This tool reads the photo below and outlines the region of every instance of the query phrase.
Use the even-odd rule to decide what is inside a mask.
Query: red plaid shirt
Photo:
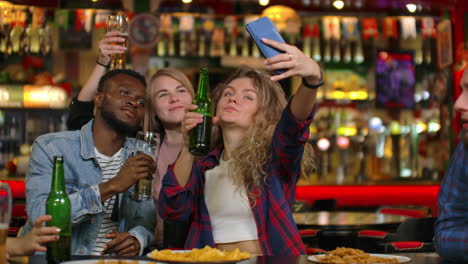
[[[300,166],[305,144],[309,137],[309,126],[316,111],[313,110],[306,121],[300,122],[295,119],[287,105],[275,130],[271,147],[272,159],[267,168],[269,176],[263,186],[264,191],[259,195],[255,202],[255,206],[251,203],[252,210],[257,227],[259,241],[264,255],[298,255],[305,254],[305,249],[292,215],[293,202],[295,195],[296,183],[300,174]],[[207,245],[215,247],[209,213],[204,200],[205,172],[218,165],[221,154],[224,146],[218,146],[208,155],[194,162],[191,176],[184,188],[179,185],[173,170],[173,164],[163,179],[163,184],[159,198],[159,212],[163,218],[180,221],[191,221],[190,229],[185,244],[186,249],[201,248]],[[254,193],[259,193],[259,190],[253,190]]]

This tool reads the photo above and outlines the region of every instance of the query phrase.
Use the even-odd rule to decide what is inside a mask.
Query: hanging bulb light
[[[183,0],[181,1],[185,4],[191,3],[193,1],[191,0]]]
[[[344,6],[344,2],[341,0],[335,0],[332,5],[337,9],[341,10]]]
[[[406,5],[406,9],[407,8],[409,12],[414,13],[416,11],[417,7],[415,4],[412,4],[410,3]]]
[[[259,4],[262,6],[265,6],[269,4],[269,0],[259,0]]]

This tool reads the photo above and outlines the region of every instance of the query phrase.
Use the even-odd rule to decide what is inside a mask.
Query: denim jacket
[[[43,135],[37,138],[32,147],[31,158],[29,164],[29,172],[26,178],[26,199],[27,211],[29,218],[25,228],[25,233],[31,229],[36,218],[45,213],[45,205],[51,186],[51,179],[53,168],[53,156],[60,155],[64,157],[64,169],[66,189],[71,202],[72,240],[72,255],[88,255],[92,252],[104,214],[104,209],[98,186],[102,180],[101,170],[95,156],[92,128],[93,119],[77,131],[68,131]],[[142,249],[139,254],[154,240],[155,214],[154,200],[138,201],[131,199],[134,186],[119,195],[119,205],[118,218],[120,232],[128,232],[139,240]],[[124,161],[128,158],[134,140],[126,139],[123,145]]]

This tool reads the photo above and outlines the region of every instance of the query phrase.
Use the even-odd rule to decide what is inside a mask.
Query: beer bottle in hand
[[[204,115],[203,122],[199,124],[189,132],[190,137],[189,144],[189,150],[193,155],[200,156],[207,155],[210,149],[212,119],[212,115],[213,109],[211,100],[209,96],[209,90],[208,69],[202,67],[199,81],[197,93],[193,102],[193,103],[199,107],[193,111]]]
[[[51,190],[46,203],[46,213],[52,216],[52,220],[47,223],[48,226],[55,226],[60,228],[59,240],[54,242],[49,242],[47,245],[47,250],[46,254],[48,263],[60,263],[64,261],[70,260],[71,250],[71,204],[66,191],[65,186],[63,162],[63,156],[54,156],[54,163],[52,179]]]

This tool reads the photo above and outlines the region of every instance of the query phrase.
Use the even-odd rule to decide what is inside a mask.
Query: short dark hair
[[[99,81],[97,91],[99,92],[103,92],[106,85],[106,81],[117,75],[122,74],[130,76],[136,79],[142,83],[145,88],[146,86],[146,81],[144,77],[142,75],[135,71],[127,69],[114,69],[116,70],[111,70],[107,72],[103,75]]]

